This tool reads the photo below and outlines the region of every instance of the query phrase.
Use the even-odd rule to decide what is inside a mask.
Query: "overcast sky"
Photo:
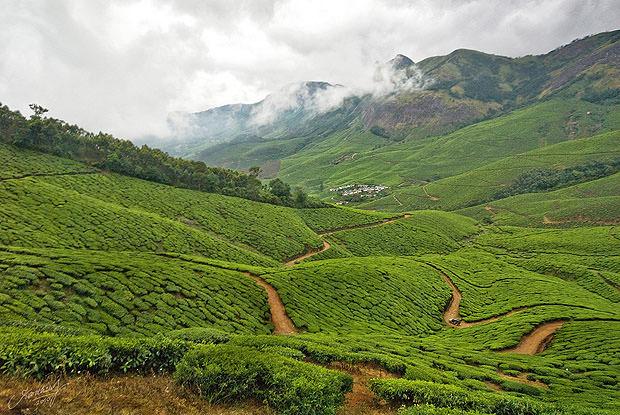
[[[383,1],[379,0],[324,1],[270,0],[0,0],[0,102],[25,112],[29,103],[36,102],[50,109],[51,115],[96,131],[102,130],[130,138],[152,133],[163,134],[167,112],[180,110],[197,111],[228,103],[253,102],[288,83],[309,80],[321,80],[356,87],[368,81],[375,63],[386,61],[399,52],[417,61],[429,56],[445,54],[461,47],[510,56],[544,53],[578,37],[618,28],[620,13],[617,0],[542,0],[538,1],[474,0]]]

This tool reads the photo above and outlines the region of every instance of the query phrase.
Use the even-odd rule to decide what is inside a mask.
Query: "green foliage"
[[[597,161],[611,165],[620,153],[618,149],[619,131],[615,130],[590,137],[561,142],[541,140],[548,144],[540,148],[532,143],[533,150],[513,153],[506,153],[498,160],[480,160],[479,167],[466,169],[458,174],[451,173],[446,177],[423,186],[418,185],[402,187],[389,197],[365,204],[366,208],[384,208],[388,206],[400,211],[416,209],[434,209],[453,210],[492,201],[496,194],[511,186],[519,176],[533,170],[562,170],[568,166],[586,165],[591,162]],[[498,135],[503,135],[503,131],[490,130],[483,142],[489,148],[480,151],[495,151],[499,149],[495,144],[490,147],[489,142],[495,143]],[[483,158],[482,154],[471,148],[463,148],[461,151]],[[514,134],[521,134],[529,128],[524,126],[523,130],[514,128],[514,123],[504,126],[512,128]],[[586,117],[588,122],[594,122],[590,117],[580,112],[581,116]],[[450,153],[450,161],[456,160],[454,153]],[[402,204],[394,207],[395,198]],[[572,173],[567,170],[566,178],[572,177]],[[538,127],[547,134],[546,127]],[[619,113],[609,113],[609,118]],[[517,145],[508,140],[507,145]],[[518,143],[522,139],[514,138]],[[620,129],[620,122],[616,128]]]
[[[552,191],[519,195],[477,206],[460,210],[457,212],[496,225],[561,227],[603,225],[620,222],[620,180],[620,172],[607,177]]]
[[[358,226],[367,225],[380,222],[394,216],[390,214],[373,211],[365,211],[340,207],[324,207],[326,208],[304,209],[297,210],[298,214],[307,225],[313,230],[320,233]]]
[[[366,228],[361,228],[337,232],[329,236],[353,256],[386,255],[400,256],[405,255],[418,255],[428,253],[447,253],[457,249],[462,246],[466,238],[475,234],[478,230],[474,220],[451,213],[435,211],[418,211],[413,213],[407,218],[400,219],[392,223]]]
[[[185,261],[150,254],[130,253],[109,253],[71,250],[23,250],[3,248],[0,252],[0,320],[5,321],[36,321],[42,323],[87,328],[102,334],[148,335],[186,327],[211,327],[232,332],[266,333],[270,331],[266,296],[263,290],[241,273]],[[180,339],[195,333],[176,333]]]
[[[104,133],[93,134],[77,126],[52,118],[42,118],[43,111],[33,104],[34,116],[27,120],[18,112],[11,111],[8,107],[0,104],[0,141],[24,148],[32,149],[74,160],[87,163],[96,167],[143,179],[180,187],[235,196],[272,203],[293,205],[294,201],[288,195],[272,193],[254,176],[231,170],[206,166],[203,162],[175,158],[157,149],[152,149],[145,145],[138,147],[127,140],[121,140]],[[311,206],[318,202],[305,201]]]
[[[144,373],[170,371],[190,347],[186,342],[159,337],[147,338],[113,338],[94,336],[63,337],[51,334],[31,332],[23,329],[15,329],[0,333],[0,371],[4,374],[11,374],[41,378],[51,374],[77,374],[86,371],[97,374],[137,372]]]
[[[123,207],[108,201],[95,199],[33,178],[0,182],[0,196],[3,200],[0,210],[0,244],[30,247],[45,247],[119,251],[174,252],[199,254],[218,259],[260,265],[275,264],[273,260],[222,240],[182,222],[170,219],[142,210]]]
[[[335,414],[338,408],[344,401],[344,394],[352,388],[352,380],[350,376],[298,361],[278,354],[261,352],[251,349],[234,346],[203,346],[187,353],[177,366],[174,378],[182,385],[193,388],[211,403],[231,402],[251,398],[256,398],[267,403],[279,413],[300,415],[309,414]]]
[[[371,388],[376,395],[391,402],[414,404],[426,404],[444,408],[453,408],[465,411],[477,411],[499,415],[552,415],[571,414],[575,413],[570,407],[546,405],[529,399],[504,396],[481,392],[471,392],[453,385],[448,385],[422,381],[414,381],[402,379],[373,379],[371,383]],[[433,414],[442,412],[419,412]],[[415,414],[415,411],[407,412],[405,414]]]
[[[45,182],[68,191],[74,191],[88,198],[110,203],[133,212],[147,212],[176,223],[181,226],[188,237],[198,233],[205,239],[217,239],[237,246],[227,248],[232,252],[241,248],[247,251],[257,251],[264,255],[280,261],[305,252],[307,248],[316,248],[322,245],[320,238],[305,225],[298,214],[306,209],[294,209],[249,201],[243,199],[176,188],[112,174],[97,174],[66,177],[46,177]],[[171,247],[170,251],[190,253],[192,251]],[[208,253],[205,255],[216,258],[222,257],[222,253],[217,254]],[[223,257],[222,259],[240,262],[244,261]],[[199,253],[199,249],[193,249],[193,253]]]
[[[494,195],[495,200],[518,194],[545,191],[607,176],[617,173],[620,169],[620,157],[607,162],[595,161],[558,170],[548,169],[539,169],[529,171],[518,176],[512,184]]]
[[[230,334],[218,329],[195,327],[188,327],[190,328],[179,329],[164,333],[165,336],[174,339],[178,339],[195,343],[210,344],[214,344],[227,343],[231,338]]]
[[[276,270],[260,275],[277,289],[289,315],[298,328],[311,332],[344,333],[379,333],[426,334],[441,329],[441,312],[449,297],[449,290],[436,272],[415,261],[402,258],[375,257],[343,260],[317,261],[286,270]]]
[[[433,405],[415,405],[407,408],[403,408],[397,413],[400,415],[485,415],[479,412],[467,411],[456,409],[436,407]]]

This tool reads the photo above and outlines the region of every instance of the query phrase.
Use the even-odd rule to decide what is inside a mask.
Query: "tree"
[[[250,167],[248,172],[251,177],[258,177],[261,171],[260,167],[256,166],[251,166],[253,167]]]
[[[279,197],[289,198],[291,194],[290,191],[290,186],[278,178],[277,178],[270,181],[269,184],[270,192]]]
[[[308,201],[308,197],[301,187],[296,187],[293,192],[293,201],[296,207],[305,207]]]
[[[34,112],[34,117],[39,117],[45,113],[49,111],[49,110],[37,104],[31,103],[33,104],[29,104],[29,108]]]

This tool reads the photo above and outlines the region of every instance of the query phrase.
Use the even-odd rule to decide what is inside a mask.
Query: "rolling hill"
[[[238,168],[268,162],[287,183],[302,184],[323,200],[311,198],[280,180],[261,183],[254,168],[247,174],[183,159],[101,133],[96,135],[43,115],[39,106],[30,118],[0,106],[0,413],[131,413],[464,415],[611,415],[620,413],[620,242],[619,220],[620,114],[617,99],[618,31],[581,39],[545,55],[510,58],[464,50],[414,63],[401,55],[386,64],[391,82],[416,83],[416,87],[383,96],[345,96],[341,105],[317,112],[318,98],[325,92],[340,94],[345,87],[311,82],[285,92],[296,99],[284,107],[275,95],[253,106],[231,106],[187,116],[195,124],[176,151]],[[348,184],[386,185],[371,195],[329,189]],[[285,109],[270,122],[255,128],[251,116],[272,109]],[[200,131],[208,131],[211,147],[204,148]]]

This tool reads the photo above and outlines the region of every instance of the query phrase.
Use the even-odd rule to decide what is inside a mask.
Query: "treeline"
[[[122,140],[101,132],[95,134],[60,120],[43,116],[47,110],[37,105],[30,105],[35,114],[29,118],[24,117],[19,111],[12,111],[7,106],[0,104],[0,141],[19,147],[31,149],[86,163],[95,167],[142,179],[184,188],[233,196],[274,204],[299,207],[316,207],[323,206],[322,202],[309,198],[301,188],[291,189],[288,185],[277,179],[264,186],[257,177],[259,171],[256,167],[248,174],[233,170],[207,166],[204,162],[188,160],[173,157],[160,150],[151,148],[145,145],[138,147],[128,140]]]
[[[620,171],[620,158],[616,158],[608,161],[594,161],[560,170],[550,169],[538,169],[529,171],[522,174],[509,186],[496,193],[492,198],[495,200],[519,194],[552,190],[563,187],[608,176]]]

